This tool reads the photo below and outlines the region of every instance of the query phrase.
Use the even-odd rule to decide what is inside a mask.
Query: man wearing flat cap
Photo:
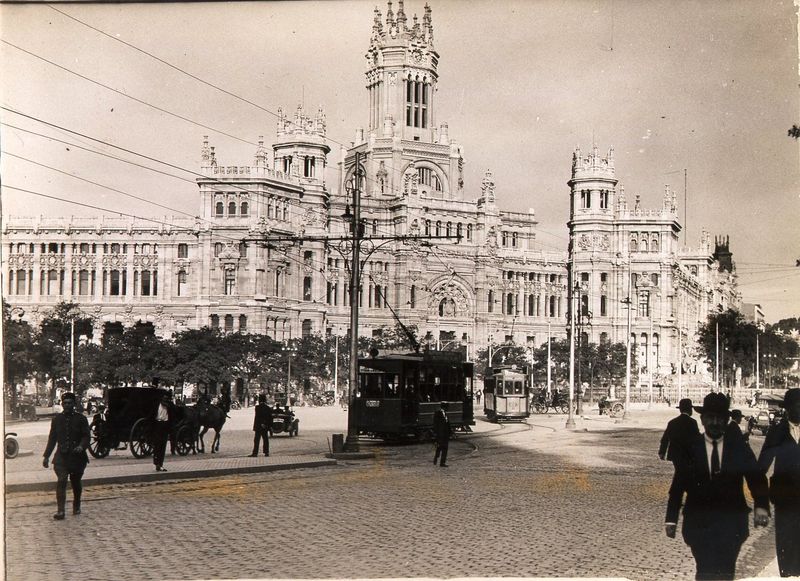
[[[785,416],[775,425],[769,429],[759,457],[759,466],[766,473],[774,461],[774,470],[770,480],[769,495],[775,509],[775,522],[776,550],[781,577],[800,576],[800,388],[791,388],[785,394],[782,406],[785,410]]]
[[[696,562],[696,579],[734,579],[736,562],[742,544],[750,534],[748,521],[750,509],[745,498],[743,487],[745,480],[755,504],[754,526],[767,526],[769,519],[769,500],[766,476],[760,469],[753,452],[743,439],[725,435],[729,420],[729,400],[724,394],[710,393],[704,398],[703,406],[694,408],[699,412],[705,434],[696,436],[690,443],[686,463],[679,467],[670,489],[665,524],[666,535],[671,538],[675,537],[680,509],[683,503],[682,537],[691,550]]]
[[[661,460],[669,459],[677,469],[679,464],[685,460],[690,442],[700,434],[696,420],[692,417],[692,399],[685,398],[680,400],[678,408],[680,412],[678,416],[669,421],[661,439],[658,454]]]

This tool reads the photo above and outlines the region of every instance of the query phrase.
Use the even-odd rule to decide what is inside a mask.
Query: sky
[[[499,207],[514,211],[535,210],[540,226],[536,237],[540,248],[566,250],[571,155],[577,145],[585,152],[596,142],[602,152],[614,146],[617,176],[630,200],[640,194],[643,207],[659,207],[666,183],[677,193],[687,244],[697,246],[703,227],[713,236],[729,236],[744,301],[761,303],[769,322],[800,315],[800,187],[800,144],[786,135],[789,127],[800,122],[797,8],[789,1],[706,0],[665,2],[606,0],[481,1],[429,0],[440,61],[436,123],[448,122],[450,137],[464,146],[466,198],[477,199],[485,170],[493,171]],[[375,3],[332,1],[236,3],[0,5],[0,98],[2,106],[183,168],[198,172],[203,135],[208,135],[221,165],[250,165],[260,134],[268,145],[274,141],[278,106],[291,113],[301,101],[311,111],[324,107],[333,152],[353,141],[356,129],[369,123],[364,74]],[[118,212],[144,216],[190,217],[199,211],[198,189],[191,173],[158,165],[1,109],[2,216],[96,216]],[[172,174],[168,176],[112,160],[30,132],[130,159]],[[140,52],[136,48],[257,105],[247,104]],[[423,16],[424,1],[408,0],[404,11]],[[10,189],[21,188],[69,201],[59,201]],[[377,4],[385,19],[386,3]]]

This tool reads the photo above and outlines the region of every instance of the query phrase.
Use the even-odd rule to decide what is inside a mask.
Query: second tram
[[[484,412],[488,420],[497,422],[504,421],[521,421],[530,416],[530,383],[527,373],[513,368],[503,367],[495,367],[488,370],[484,378]]]

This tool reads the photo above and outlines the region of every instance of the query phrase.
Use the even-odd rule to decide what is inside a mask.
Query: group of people
[[[781,577],[800,575],[800,388],[792,388],[786,392],[782,405],[786,412],[784,418],[770,429],[757,459],[739,425],[743,415],[731,412],[729,398],[718,392],[705,396],[702,406],[693,406],[691,400],[685,398],[679,402],[680,415],[669,422],[663,435],[658,453],[661,459],[672,461],[675,471],[670,489],[665,522],[665,534],[671,538],[675,538],[680,513],[683,506],[682,537],[693,553],[696,564],[696,579],[733,579],[740,549],[749,534],[749,508],[743,491],[746,483],[754,504],[754,527],[767,526],[770,518],[770,500],[774,508],[776,551]],[[703,430],[702,434],[692,415],[693,409],[699,413]],[[774,463],[773,474],[767,481],[767,472]]]

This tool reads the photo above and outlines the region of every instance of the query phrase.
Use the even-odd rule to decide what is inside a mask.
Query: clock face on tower
[[[423,54],[421,50],[419,49],[414,49],[411,54],[412,60],[416,63],[421,63],[423,60]]]

